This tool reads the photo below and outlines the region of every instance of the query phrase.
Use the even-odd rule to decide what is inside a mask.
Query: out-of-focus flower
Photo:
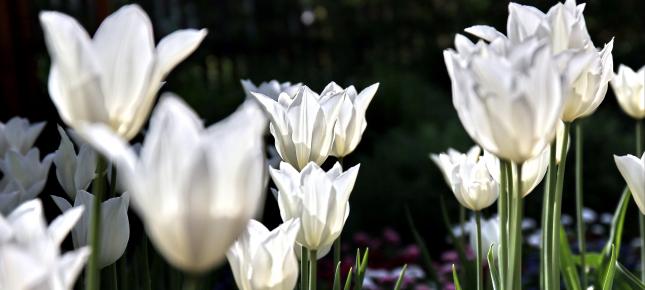
[[[300,227],[300,222],[295,218],[284,223],[270,232],[264,225],[254,220],[250,221],[245,231],[228,251],[227,257],[237,285],[240,290],[292,290],[296,286],[299,266],[294,251],[295,240]]]
[[[582,212],[582,216],[585,223],[589,223],[589,224],[593,223],[597,220],[598,216],[598,214],[593,210],[589,208],[585,207]]]
[[[488,219],[481,219],[481,236],[482,254],[482,258],[485,262],[487,260],[486,258],[488,251],[493,244],[499,247],[500,243],[500,224],[499,219],[496,215],[495,217]],[[476,253],[475,249],[476,245],[476,224],[474,218],[472,218],[468,227],[469,232],[470,244],[474,252]],[[493,251],[494,253],[493,257],[497,257],[497,247],[493,247]]]
[[[301,227],[296,240],[300,245],[311,250],[319,250],[328,249],[341,233],[345,222],[349,214],[349,204],[348,200],[354,185],[359,169],[359,164],[344,172],[338,162],[327,173],[313,162],[308,163],[300,173],[288,163],[282,162],[279,169],[270,168],[270,173],[278,189],[277,198],[282,220],[286,221],[295,218],[301,218]]]
[[[575,0],[568,0],[564,3],[557,3],[545,14],[534,7],[510,3],[506,36],[491,27],[479,25],[466,29],[466,31],[491,42],[498,38],[507,39],[516,45],[530,38],[536,38],[549,44],[553,55],[557,57],[560,71],[565,74],[565,84],[564,107],[562,113],[562,120],[569,122],[592,114],[604,99],[608,86],[613,74],[613,60],[612,56],[613,40],[606,44],[604,48],[600,51],[595,47],[588,33],[583,13],[585,4],[576,5]],[[576,54],[580,57],[571,58]]]
[[[637,119],[641,119],[645,118],[645,65],[635,73],[630,67],[621,64],[617,73],[611,81],[611,85],[618,101],[623,111],[633,118]]]
[[[83,211],[82,207],[72,209],[57,217],[51,224],[47,226],[40,200],[36,199],[23,203],[10,214],[6,218],[0,213],[0,289],[27,290],[73,289],[74,283],[82,269],[90,253],[90,249],[86,247],[60,255],[60,245],[71,229],[81,216]]]
[[[278,102],[279,95],[284,92],[290,97],[293,98],[298,91],[302,84],[303,83],[297,83],[293,84],[290,82],[285,82],[281,83],[276,80],[272,80],[268,82],[262,82],[258,87],[250,80],[244,79],[240,81],[242,86],[245,92],[246,98],[253,98],[252,93],[257,93],[262,94]]]
[[[549,165],[550,153],[550,148],[546,148],[540,155],[523,163],[522,166],[522,175],[521,179],[522,187],[522,196],[524,197],[533,191],[542,180],[546,174]],[[488,152],[484,152],[483,158],[487,168],[491,175],[498,183],[501,182],[500,165],[499,159],[494,155]]]
[[[452,189],[455,196],[461,205],[471,210],[478,211],[488,207],[494,203],[498,196],[498,190],[499,186],[498,182],[493,179],[487,168],[484,160],[480,160],[476,162],[468,161],[460,163],[453,169],[451,178],[452,182]]]
[[[71,199],[75,199],[76,193],[80,190],[86,190],[94,178],[96,169],[96,154],[88,144],[82,144],[77,156],[74,145],[65,132],[59,125],[58,130],[61,137],[61,142],[58,149],[55,153],[53,161],[56,166],[56,174],[58,181],[63,189]]]
[[[41,162],[38,148],[32,148],[25,155],[13,150],[7,151],[4,160],[0,160],[0,171],[5,175],[0,182],[0,212],[4,213],[8,213],[21,203],[34,198],[43,190],[46,183],[51,164],[54,157],[53,153],[45,156]]]
[[[286,93],[281,93],[277,101],[260,93],[251,93],[262,104],[270,119],[270,132],[274,137],[277,150],[284,161],[286,161],[301,171],[311,160],[320,166],[332,152],[334,137],[334,130],[342,104],[346,96],[343,90],[338,91],[336,83],[330,83],[319,96],[305,85],[301,86],[295,96],[291,97]]]
[[[129,240],[130,230],[128,217],[127,213],[129,205],[129,195],[127,192],[118,197],[111,198],[101,203],[101,222],[99,267],[103,268],[116,262],[124,253]],[[90,238],[90,218],[93,210],[92,206],[95,196],[83,190],[79,190],[79,192],[75,195],[74,208],[81,207],[88,209],[83,214],[80,220],[72,230],[72,238],[74,247],[79,248],[87,245]],[[68,211],[72,206],[66,199],[52,195],[52,199],[62,212]]]
[[[3,159],[7,151],[12,150],[16,151],[24,155],[31,149],[35,141],[45,126],[46,122],[40,122],[32,124],[26,118],[12,117],[6,124],[1,122],[0,123],[0,159]]]
[[[625,180],[632,194],[634,200],[643,215],[645,212],[645,154],[644,152],[641,158],[631,155],[618,156],[614,155],[614,159],[619,171]]]
[[[203,272],[217,265],[224,259],[226,251],[243,231],[260,206],[265,187],[266,173],[262,137],[265,128],[254,100],[247,100],[233,115],[205,129],[198,116],[189,106],[171,93],[162,97],[151,118],[149,128],[138,158],[132,148],[103,124],[96,124],[83,127],[78,131],[97,149],[116,162],[119,172],[118,176],[123,179],[127,190],[131,195],[134,207],[142,218],[147,232],[156,247],[172,265],[189,272]]]
[[[444,58],[452,83],[453,104],[466,131],[482,148],[502,158],[519,163],[539,156],[555,137],[557,124],[562,112],[564,99],[562,79],[558,69],[558,65],[551,54],[549,46],[532,38],[517,44],[512,44],[507,40],[499,37],[488,45],[481,41],[475,44],[460,34],[455,37],[456,52],[451,49],[444,51]]]
[[[445,153],[434,154],[430,154],[431,160],[438,166],[442,173],[449,187],[452,187],[452,175],[453,169],[463,162],[477,162],[480,156],[481,150],[479,146],[474,146],[465,154],[460,152],[450,147]]]
[[[40,13],[40,21],[43,29],[48,50],[52,60],[48,83],[50,96],[57,108],[62,120],[70,127],[76,128],[85,123],[102,123],[127,140],[133,138],[145,122],[154,103],[155,97],[167,74],[180,62],[196,49],[206,34],[206,29],[199,30],[189,29],[177,31],[163,38],[155,48],[152,25],[147,15],[137,4],[124,6],[103,21],[92,39],[76,20],[62,13],[49,11]]]
[[[375,94],[380,84],[376,83],[364,89],[358,94],[353,85],[345,89],[346,96],[342,103],[334,131],[334,142],[331,156],[344,157],[353,152],[359,143],[366,128],[367,124],[365,114],[368,106]]]

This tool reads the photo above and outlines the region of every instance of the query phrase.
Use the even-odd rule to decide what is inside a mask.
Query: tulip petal
[[[64,212],[59,216],[49,225],[48,230],[49,234],[53,239],[57,245],[60,245],[64,239],[67,235],[77,223],[83,214],[84,210],[84,207],[74,207]]]

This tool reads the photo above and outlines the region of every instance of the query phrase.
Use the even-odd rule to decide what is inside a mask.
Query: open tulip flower
[[[112,264],[118,260],[124,253],[129,240],[130,230],[129,222],[127,214],[129,205],[129,195],[126,191],[123,195],[109,199],[101,203],[101,235],[99,265],[102,268]],[[74,248],[79,248],[88,245],[89,236],[90,220],[94,195],[83,190],[79,190],[75,197],[73,208],[82,207],[87,209],[82,215],[80,220],[72,230],[72,239]],[[68,211],[73,206],[64,198],[53,196],[51,197],[62,212]]]
[[[358,145],[367,126],[365,115],[367,108],[377,91],[379,84],[376,83],[364,89],[358,94],[353,85],[345,89],[346,95],[342,103],[334,131],[334,141],[331,155],[339,157],[344,157],[353,152]]]
[[[33,148],[28,151],[26,155],[22,155],[17,151],[11,150],[6,153],[4,160],[0,160],[0,171],[5,175],[0,181],[0,212],[6,214],[22,203],[32,199],[42,192],[45,186],[52,161],[55,154],[48,154],[41,160],[38,148]]]
[[[248,100],[234,113],[226,119],[206,128],[193,110],[177,97],[169,93],[162,97],[151,118],[149,129],[138,157],[132,148],[104,124],[87,125],[78,131],[96,148],[115,162],[127,190],[130,194],[135,208],[143,220],[147,232],[156,247],[172,265],[189,272],[203,272],[219,264],[230,246],[243,231],[260,206],[265,187],[266,170],[263,149],[262,135],[265,128],[262,116],[254,100]]]
[[[154,103],[155,97],[167,74],[180,62],[196,49],[206,34],[206,30],[179,30],[163,38],[155,48],[152,25],[146,13],[137,5],[126,5],[104,20],[92,39],[77,21],[67,15],[57,12],[40,12],[40,19],[46,42],[52,61],[48,83],[50,96],[64,122],[70,127],[77,128],[83,123],[102,123],[127,140],[135,136],[145,122]]]
[[[268,82],[262,82],[258,87],[250,80],[244,80],[240,80],[240,81],[245,92],[246,98],[253,98],[252,93],[257,93],[262,94],[272,99],[277,101],[280,94],[284,92],[291,97],[295,96],[299,89],[302,83],[297,83],[293,84],[290,82],[285,82],[281,83],[276,80],[272,80]]]
[[[6,217],[0,214],[0,289],[23,290],[71,290],[89,255],[90,249],[85,247],[60,255],[60,245],[81,216],[84,207],[74,208],[57,217],[47,226],[40,199],[35,199],[22,204]]]
[[[462,153],[450,147],[445,153],[434,154],[430,154],[430,157],[434,163],[438,166],[441,171],[448,186],[452,187],[452,175],[453,169],[463,162],[469,161],[470,162],[477,162],[480,156],[481,150],[480,146],[474,146],[469,149],[467,153]]]
[[[611,85],[618,101],[623,111],[633,118],[637,119],[641,119],[645,118],[645,66],[642,67],[636,72],[629,67],[621,64],[615,76],[611,81]]]
[[[346,96],[345,92],[334,83],[330,83],[319,95],[303,85],[293,97],[284,92],[280,94],[277,101],[260,93],[252,93],[264,108],[270,119],[270,132],[274,136],[277,151],[284,161],[301,170],[311,161],[321,165],[332,152],[334,139],[334,131],[340,110]]]
[[[56,150],[53,162],[56,166],[56,176],[61,186],[71,199],[75,199],[76,193],[80,190],[86,190],[94,178],[96,169],[96,154],[88,144],[81,144],[79,152],[77,156],[72,142],[65,132],[63,128],[57,127],[61,138],[61,142],[57,151]]]
[[[288,163],[282,162],[279,169],[270,168],[270,173],[278,190],[276,194],[282,220],[287,221],[294,218],[299,218],[301,222],[301,227],[296,240],[300,245],[310,250],[327,250],[341,233],[349,213],[349,198],[358,174],[359,164],[344,172],[338,162],[327,173],[314,162],[309,162],[301,172]]]
[[[32,148],[35,141],[45,126],[46,122],[40,122],[32,124],[26,119],[17,117],[13,117],[6,123],[0,122],[0,159],[3,159],[7,151],[12,150],[16,151],[24,155]]]
[[[294,252],[294,247],[296,236],[300,228],[300,220],[292,219],[287,221],[270,232],[263,224],[255,220],[251,220],[246,229],[229,250],[227,254],[227,258],[237,285],[240,290],[293,290],[298,280],[298,261]]]
[[[644,152],[641,158],[631,155],[618,156],[614,155],[615,162],[621,174],[625,180],[632,194],[634,200],[640,210],[641,214],[645,215],[645,154]]]

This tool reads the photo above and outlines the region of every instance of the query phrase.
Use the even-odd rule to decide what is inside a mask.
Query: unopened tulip
[[[6,123],[0,122],[0,159],[3,159],[7,151],[12,150],[16,151],[24,155],[32,148],[35,141],[45,126],[45,122],[30,124],[29,120],[24,118],[14,117]]]
[[[331,156],[344,157],[353,152],[358,145],[366,128],[367,124],[365,114],[368,106],[375,94],[380,84],[376,83],[364,89],[358,94],[353,85],[345,89],[346,97],[342,103],[334,131],[334,142]]]
[[[621,174],[625,180],[639,209],[641,214],[645,214],[645,154],[644,152],[641,158],[631,155],[618,156],[614,155],[615,162]]]
[[[82,127],[79,131],[92,145],[115,162],[136,210],[142,219],[148,235],[161,254],[174,266],[189,272],[204,272],[221,263],[228,249],[243,231],[260,206],[265,187],[266,171],[262,140],[265,126],[255,101],[249,100],[228,118],[205,129],[199,116],[187,105],[171,93],[162,97],[151,118],[150,125],[139,157],[125,141],[104,125],[91,125]]]
[[[466,160],[453,168],[451,180],[453,193],[461,205],[474,211],[479,211],[492,205],[496,200],[498,196],[498,192],[499,184],[493,178],[486,167],[485,161],[481,159],[475,162]]]
[[[276,194],[282,220],[286,221],[295,218],[299,218],[301,222],[301,227],[296,240],[300,245],[310,250],[318,250],[322,251],[329,248],[341,233],[346,220],[349,214],[349,197],[353,188],[359,169],[359,164],[344,172],[338,162],[327,173],[312,161],[300,172],[288,163],[282,162],[279,169],[270,168],[270,173],[278,190]]]
[[[4,160],[0,160],[0,171],[5,175],[0,182],[0,212],[7,213],[23,202],[30,200],[34,198],[41,193],[45,186],[50,168],[54,155],[49,153],[41,160],[38,148],[33,148],[28,151],[26,155],[22,155],[17,151],[11,150],[6,153]]]
[[[252,81],[248,80],[240,80],[241,83],[244,89],[247,98],[253,98],[252,93],[257,93],[262,94],[272,99],[277,101],[280,94],[284,92],[291,97],[295,96],[302,83],[297,83],[293,84],[290,82],[285,82],[281,83],[276,80],[272,80],[268,82],[263,82],[257,87]]]
[[[245,231],[228,251],[227,256],[237,287],[241,290],[293,290],[297,283],[299,265],[294,252],[294,247],[296,236],[300,228],[300,222],[295,218],[284,223],[271,232],[262,224],[254,220],[250,221]]]
[[[53,161],[56,167],[56,175],[59,182],[63,189],[71,199],[75,199],[76,193],[80,190],[86,190],[94,178],[96,169],[96,154],[88,144],[82,144],[77,155],[72,142],[62,128],[58,126],[58,130],[61,137],[61,142],[58,149],[55,153]]]
[[[129,195],[127,192],[118,197],[111,198],[101,203],[101,223],[100,227],[101,233],[99,264],[101,268],[112,264],[118,260],[124,253],[129,240],[130,231],[129,222],[127,214],[129,205]],[[90,238],[90,218],[92,211],[92,206],[95,196],[83,190],[81,190],[75,195],[74,208],[83,207],[90,210],[84,211],[83,215],[72,231],[72,239],[74,248],[79,248],[87,245]],[[72,206],[66,199],[52,195],[52,199],[62,212],[68,211]]]
[[[438,166],[442,173],[449,187],[452,187],[452,175],[453,169],[463,162],[469,161],[470,162],[475,162],[479,159],[481,150],[479,146],[474,146],[469,149],[467,153],[462,153],[450,147],[445,153],[434,154],[430,154],[430,157],[434,163]]]
[[[618,101],[623,111],[633,118],[637,119],[641,119],[645,118],[645,65],[635,73],[630,67],[620,64],[618,71],[612,80],[611,85]]]
[[[337,91],[331,87],[337,86],[333,83],[326,87],[320,95],[312,91],[306,86],[301,86],[296,95],[292,97],[283,92],[276,101],[269,97],[259,93],[251,93],[262,104],[270,119],[270,131],[275,139],[276,149],[284,161],[289,163],[299,170],[303,169],[307,163],[312,162],[321,165],[328,157],[332,153],[334,137],[334,130],[342,104],[346,96],[343,90]]]
[[[181,29],[165,37],[155,47],[151,22],[146,14],[137,4],[124,6],[104,20],[92,39],[77,21],[67,15],[57,12],[40,12],[40,20],[44,33],[47,47],[52,60],[48,84],[50,97],[56,106],[62,120],[70,127],[77,128],[84,123],[101,123],[126,139],[131,139],[137,134],[146,120],[165,77],[175,66],[193,52],[206,35],[206,30]]]
[[[0,214],[0,289],[23,290],[70,290],[74,288],[75,281],[82,270],[91,250],[85,247],[60,255],[60,245],[74,225],[80,218],[83,211],[82,207],[72,209],[55,218],[49,226],[47,225],[40,200],[36,199],[22,204],[6,217]]]

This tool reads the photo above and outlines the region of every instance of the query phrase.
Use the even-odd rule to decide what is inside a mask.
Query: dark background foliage
[[[421,231],[431,245],[443,244],[446,235],[441,223],[438,196],[445,195],[454,222],[457,206],[437,167],[428,158],[428,153],[443,151],[449,147],[465,150],[473,144],[461,126],[451,102],[450,86],[441,51],[452,46],[453,36],[474,24],[488,24],[505,31],[507,2],[488,0],[277,0],[273,1],[251,0],[226,1],[188,0],[137,1],[151,15],[157,40],[180,27],[209,28],[209,34],[197,51],[170,74],[162,91],[178,92],[210,124],[231,112],[245,98],[238,79],[247,78],[257,82],[273,79],[304,83],[319,91],[331,80],[343,86],[354,84],[359,89],[380,81],[380,87],[367,113],[368,127],[357,150],[346,160],[346,164],[361,164],[360,174],[351,199],[351,213],[346,230],[352,232],[359,230],[378,231],[390,225],[409,237],[403,206],[409,206]],[[104,17],[130,1],[39,0],[29,1],[0,0],[0,120],[5,121],[15,115],[26,117],[33,121],[47,120],[48,125],[37,143],[43,152],[52,152],[58,146],[59,138],[54,126],[61,121],[47,93],[46,85],[49,62],[37,16],[40,10],[59,10],[74,16],[92,33]],[[621,111],[610,88],[604,102],[593,116],[583,121],[585,136],[585,205],[601,212],[613,211],[624,184],[613,162],[612,154],[634,153],[634,122]],[[638,0],[599,0],[588,3],[585,12],[588,28],[597,47],[615,37],[614,62],[637,68],[644,64],[645,38],[643,18],[639,11],[645,11],[645,2]],[[538,220],[542,194],[540,187],[526,199],[527,214]],[[572,169],[565,189],[563,211],[574,213]],[[265,213],[268,223],[278,223],[277,203],[269,196]],[[519,1],[546,10],[556,1]],[[49,194],[58,189],[50,178]],[[634,233],[636,223],[631,221],[628,230]],[[302,20],[308,16],[314,20],[309,25]],[[630,219],[636,220],[633,206]]]

